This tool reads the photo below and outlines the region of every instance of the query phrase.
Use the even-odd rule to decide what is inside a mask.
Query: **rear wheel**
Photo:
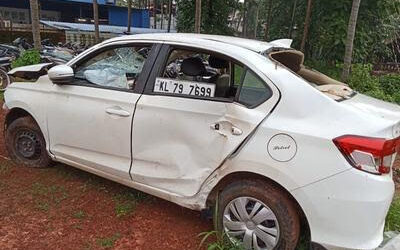
[[[227,186],[219,195],[215,221],[217,230],[227,236],[228,240],[235,244],[239,244],[246,249],[274,249],[291,250],[296,248],[300,233],[300,219],[295,205],[286,193],[274,185],[262,181],[248,180],[244,180]]]
[[[6,128],[5,136],[6,148],[10,157],[14,162],[25,165],[29,167],[38,167],[40,168],[47,167],[52,163],[51,159],[48,155],[46,148],[46,143],[44,138],[40,129],[36,123],[32,118],[27,116],[28,117],[22,117],[12,121],[10,125]]]

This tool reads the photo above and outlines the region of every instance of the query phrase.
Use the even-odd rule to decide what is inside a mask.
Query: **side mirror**
[[[64,65],[57,65],[49,70],[48,73],[49,79],[55,84],[67,84],[73,81],[74,77],[74,73],[72,68],[70,66]]]

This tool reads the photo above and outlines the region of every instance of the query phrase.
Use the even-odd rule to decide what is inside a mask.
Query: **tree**
[[[271,24],[272,18],[272,8],[273,0],[269,0],[268,5],[267,21],[265,25],[265,29],[264,36],[265,41],[269,41],[269,32]]]
[[[248,7],[249,3],[248,5],[248,0],[244,0],[243,7],[243,16],[242,33],[242,37],[247,37],[248,18],[249,14],[248,16],[248,9],[249,9]]]
[[[161,29],[165,28],[164,27],[164,0],[161,0]]]
[[[128,0],[128,18],[127,29],[127,33],[130,33],[131,31],[131,24],[132,8],[132,0]]]
[[[195,33],[201,33],[201,10],[202,6],[201,4],[201,0],[196,0],[195,15]]]
[[[292,33],[294,25],[294,20],[297,8],[297,0],[294,0],[292,12],[291,21],[289,29],[289,32],[288,37],[291,38],[292,38]]]
[[[201,32],[207,34],[232,35],[234,30],[233,26],[230,26],[229,17],[236,5],[236,0],[201,0],[201,16],[200,20]],[[186,0],[177,0],[177,28],[178,32],[195,32],[195,24],[196,2],[195,0],[190,1]]]
[[[98,5],[97,0],[93,0],[93,14],[94,20],[95,36],[95,43],[99,43],[100,42],[99,27],[99,20]]]
[[[31,19],[32,25],[32,31],[34,46],[34,48],[40,50],[41,48],[40,26],[39,13],[39,7],[38,0],[30,0]]]
[[[300,48],[300,49],[303,53],[305,49],[306,40],[307,42],[308,33],[310,25],[311,14],[312,4],[312,0],[308,0],[306,15],[304,26],[304,29],[303,36]]]
[[[154,27],[152,28],[157,29],[157,0],[153,0],[153,21],[154,25],[153,23]]]
[[[167,29],[169,34],[171,27],[172,11],[172,0],[169,0],[168,7],[168,11],[169,15],[168,20],[168,27]]]
[[[352,59],[354,41],[357,22],[359,9],[361,0],[353,0],[353,1],[350,18],[349,19],[345,49],[344,63],[342,75],[342,81],[347,81],[349,76]]]

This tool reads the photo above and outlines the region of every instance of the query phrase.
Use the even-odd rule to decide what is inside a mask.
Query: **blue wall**
[[[126,26],[128,21],[128,17],[127,10],[126,8],[114,7],[109,6],[109,24],[111,25],[122,26]],[[132,13],[131,24],[132,27],[146,28],[150,28],[150,22],[149,11],[144,9],[132,9]]]

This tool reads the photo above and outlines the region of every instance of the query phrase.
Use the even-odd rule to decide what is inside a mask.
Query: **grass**
[[[121,237],[120,233],[116,232],[118,233],[116,233],[110,237],[101,238],[97,239],[97,245],[98,245],[103,248],[109,248],[113,247],[116,241]]]
[[[86,217],[86,213],[82,210],[78,210],[80,211],[75,212],[73,215],[74,218],[78,219],[82,219]]]
[[[244,250],[244,248],[242,245],[231,242],[226,234],[222,234],[222,236],[219,232],[215,231],[209,231],[211,232],[206,232],[199,234],[199,237],[202,237],[200,244],[198,249],[204,249],[204,245],[205,245],[207,250]],[[212,242],[211,242],[206,245],[206,244],[207,240],[208,242],[210,238],[214,238],[216,240]]]
[[[395,231],[400,232],[400,195],[397,195],[394,199],[386,219],[385,231]]]
[[[54,185],[48,186],[41,184],[43,183],[36,182],[32,185],[31,192],[31,193],[34,199],[35,205],[36,208],[40,210],[45,212],[49,210],[51,206],[58,205],[69,196],[64,186],[60,186]]]
[[[136,207],[139,202],[145,200],[148,196],[145,194],[141,192],[128,189],[123,189],[123,190],[115,195],[114,195],[113,199],[115,203],[115,212],[117,217],[122,217],[130,214],[134,211]]]

